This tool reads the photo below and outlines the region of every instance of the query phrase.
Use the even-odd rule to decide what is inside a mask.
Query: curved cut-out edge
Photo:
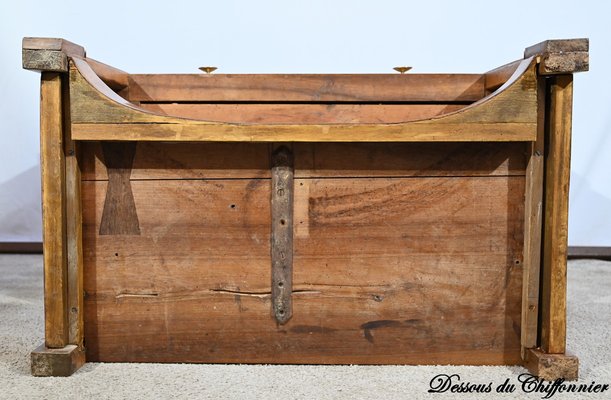
[[[490,94],[460,110],[442,116],[446,116],[462,112],[469,111],[470,109],[478,107],[492,100],[502,94],[511,87],[515,85],[531,68],[534,72],[535,57],[530,57],[521,61],[508,80],[491,93]]]
[[[150,110],[144,109],[120,96],[103,82],[83,57],[72,57],[73,62],[79,74],[90,87],[94,91],[98,94],[99,100],[109,102],[116,107],[123,116],[120,120],[97,121],[79,120],[78,115],[74,118],[72,122],[95,123],[140,123],[145,122],[175,124],[189,124],[227,126],[268,126],[273,127],[298,125],[307,126],[350,126],[354,127],[381,126],[395,126],[429,123],[453,123],[457,119],[474,122],[478,119],[476,115],[472,115],[476,110],[483,111],[486,106],[492,103],[520,82],[531,68],[534,72],[534,57],[527,58],[522,61],[508,80],[492,93],[473,103],[459,110],[429,118],[388,123],[340,123],[290,124],[282,123],[276,124],[270,123],[262,124],[213,121],[181,117],[157,113]],[[130,118],[125,112],[136,113]],[[470,116],[476,117],[470,120]]]

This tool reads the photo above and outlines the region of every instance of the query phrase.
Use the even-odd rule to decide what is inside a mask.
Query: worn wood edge
[[[452,132],[452,124],[458,127],[473,123],[468,132],[461,132],[477,137],[476,141],[487,141],[486,135],[497,136],[491,141],[533,141],[533,131],[522,125],[518,132],[503,130],[508,123],[536,125],[536,114],[530,112],[536,102],[536,91],[530,88],[535,79],[534,64],[532,59],[522,61],[510,80],[493,93],[480,101],[455,112],[424,120],[389,124],[324,124],[292,125],[272,124],[268,125],[221,123],[160,115],[132,104],[108,88],[83,59],[74,58],[76,69],[72,78],[71,93],[74,103],[71,110],[74,125],[91,124],[122,124],[134,126],[145,124],[155,124],[164,125],[164,133],[137,137],[141,140],[154,140],[160,137],[164,140],[185,140],[183,136],[187,136],[191,140],[224,140],[235,141],[235,137],[240,137],[239,141],[316,141],[323,137],[347,134],[368,137],[354,141],[402,141],[402,135],[435,131],[446,141],[468,141],[473,139],[452,138],[439,132],[451,131],[451,135],[461,135],[460,129],[456,129]],[[500,106],[505,102],[518,103],[518,108],[522,112],[508,113]],[[83,131],[84,126],[74,128],[75,139],[86,140]],[[283,132],[280,138],[265,139],[265,132]],[[86,110],[80,109],[79,99],[86,99],[90,108]],[[106,136],[106,140],[138,140],[132,133],[132,139]],[[104,110],[103,113],[90,112],[95,109]],[[391,138],[385,138],[384,132],[390,132]],[[490,125],[484,134],[486,122]],[[492,123],[500,119],[503,124]],[[339,141],[350,141],[347,137]],[[501,135],[494,135],[495,131]]]
[[[22,49],[22,66],[24,69],[31,70],[51,72],[67,72],[68,68],[68,59],[65,53],[61,51],[47,50],[38,50]]]
[[[527,349],[524,363],[524,367],[528,369],[530,373],[544,380],[551,381],[558,379],[563,379],[573,381],[578,380],[579,362],[578,357],[568,354],[549,354],[544,352],[540,349]]]
[[[527,47],[524,52],[524,57],[528,57],[550,53],[584,52],[589,52],[589,38],[576,38],[574,39],[552,39],[543,41],[531,46]]]
[[[68,57],[76,56],[85,57],[85,49],[81,46],[60,38],[48,38],[24,37],[22,41],[22,67],[29,70],[59,72],[68,72]]]
[[[560,54],[548,54],[542,57],[539,67],[539,74],[544,75],[550,75],[571,73],[584,72],[589,71],[589,53],[585,52],[574,52],[576,53]]]
[[[66,377],[71,375],[85,364],[85,351],[75,345],[68,345],[62,348],[48,348],[43,344],[31,352],[31,375],[39,377]]]
[[[580,38],[578,39],[569,39],[547,40],[526,48],[524,52],[524,57],[540,56],[539,73],[543,75],[564,74],[589,71],[589,38]]]

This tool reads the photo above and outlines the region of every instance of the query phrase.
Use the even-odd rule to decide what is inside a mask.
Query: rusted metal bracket
[[[272,296],[272,313],[278,323],[283,325],[292,317],[292,297],[293,239],[293,200],[294,196],[293,165],[293,154],[287,146],[282,145],[275,148],[272,154],[272,175],[271,212],[272,217],[271,240],[272,286],[271,292]]]

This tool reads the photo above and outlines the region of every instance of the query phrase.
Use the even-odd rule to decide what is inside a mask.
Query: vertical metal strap
[[[272,313],[278,323],[283,325],[292,317],[292,301],[291,297],[292,289],[293,245],[293,201],[294,193],[293,170],[293,156],[291,150],[284,145],[276,148],[272,154],[272,184],[271,203],[272,225],[271,231],[272,295]]]

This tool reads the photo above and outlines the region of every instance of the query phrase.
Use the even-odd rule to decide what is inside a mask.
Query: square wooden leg
[[[85,363],[85,352],[74,345],[68,345],[62,348],[48,348],[43,344],[34,350],[31,354],[31,371],[33,376],[70,376]]]
[[[552,381],[561,378],[572,381],[578,379],[578,372],[579,362],[576,356],[565,354],[551,354],[545,353],[539,349],[526,349],[524,365],[530,373],[544,380]]]

